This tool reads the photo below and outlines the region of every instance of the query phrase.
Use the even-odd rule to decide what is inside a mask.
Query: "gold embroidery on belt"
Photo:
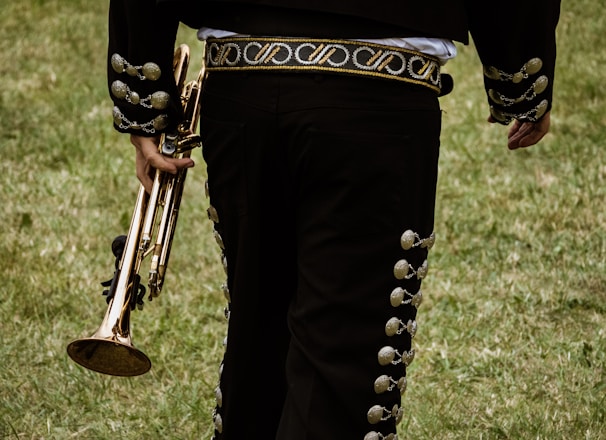
[[[254,60],[257,61],[262,57],[265,52],[269,49],[271,45],[270,43],[266,43],[260,50],[256,56],[255,56]]]
[[[389,55],[383,63],[379,65],[377,70],[380,71],[384,69],[394,58],[394,55]]]
[[[384,50],[378,50],[366,63],[367,66],[370,66],[382,55],[383,51]]]
[[[282,49],[280,48],[282,47],[278,46],[268,55],[267,59],[263,62],[267,63],[272,60],[275,55]]]
[[[315,50],[309,55],[308,60],[308,61],[312,61],[315,57],[321,53],[325,46],[323,43],[319,45],[316,50]]]
[[[335,50],[337,49],[333,48],[328,51],[328,52],[319,62],[320,65],[322,65],[337,51]]]

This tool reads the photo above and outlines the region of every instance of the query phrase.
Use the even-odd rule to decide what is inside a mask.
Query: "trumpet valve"
[[[174,155],[177,151],[178,139],[178,135],[173,133],[174,134],[166,134],[164,137],[164,141],[162,142],[161,149],[162,154],[169,156]]]
[[[198,135],[190,132],[190,133],[180,136],[176,144],[178,152],[182,152],[191,150],[198,147],[201,147],[201,137]]]

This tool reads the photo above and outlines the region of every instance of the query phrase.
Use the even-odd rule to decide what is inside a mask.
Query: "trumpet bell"
[[[86,368],[96,372],[116,376],[133,376],[142,375],[151,369],[151,361],[144,353],[128,343],[121,342],[112,337],[105,338],[89,337],[75,340],[68,345],[67,352],[72,360]]]

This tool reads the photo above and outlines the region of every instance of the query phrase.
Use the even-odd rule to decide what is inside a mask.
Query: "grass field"
[[[0,0],[0,152],[0,188],[0,439],[209,439],[217,371],[225,329],[222,268],[206,215],[204,164],[197,152],[198,166],[190,170],[166,287],[161,297],[133,315],[134,343],[153,359],[152,372],[136,378],[107,377],[85,370],[68,359],[64,348],[72,339],[93,334],[105,310],[100,283],[113,275],[112,238],[126,231],[137,191],[131,144],[111,128],[111,104],[105,87],[106,15],[108,2],[88,0]],[[506,128],[485,123],[487,114],[480,65],[471,47],[459,47],[460,55],[446,67],[455,78],[455,92],[442,99],[444,119],[436,225],[437,243],[433,250],[415,344],[418,354],[410,369],[401,438],[423,440],[606,439],[606,129],[604,75],[606,63],[606,19],[599,1],[564,2],[559,31],[559,52],[552,131],[541,144],[531,149],[513,152],[506,149]],[[194,33],[182,28],[179,41],[197,47]]]

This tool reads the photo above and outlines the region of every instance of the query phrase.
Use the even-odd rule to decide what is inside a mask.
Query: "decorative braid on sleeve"
[[[484,66],[484,80],[487,92],[492,117],[501,124],[509,124],[513,119],[534,122],[540,119],[551,107],[550,99],[551,93],[550,80],[548,76],[543,73],[543,61],[539,58],[532,58],[522,65],[518,72],[507,72],[492,66]]]
[[[142,65],[133,65],[118,53],[114,53],[111,57],[110,61],[112,69],[121,78],[113,81],[110,88],[115,104],[113,112],[114,123],[117,129],[124,132],[140,131],[149,134],[154,134],[163,130],[168,126],[169,116],[165,113],[158,114],[158,111],[165,111],[169,106],[171,99],[169,92],[161,90],[146,92],[148,96],[142,97],[136,83],[143,84],[148,81],[154,82],[160,79],[162,75],[162,71],[156,63],[148,62]],[[124,113],[134,114],[144,119],[141,121],[130,120]],[[149,84],[141,88],[149,90]]]

